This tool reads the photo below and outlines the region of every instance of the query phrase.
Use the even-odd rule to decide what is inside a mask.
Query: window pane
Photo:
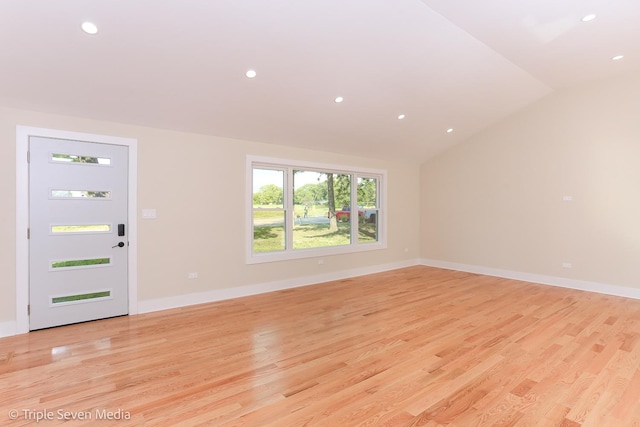
[[[327,174],[315,171],[293,170],[294,192],[294,209],[296,217],[326,217],[327,195]]]
[[[327,174],[315,171],[294,170],[293,175],[294,187],[293,191],[294,209],[294,221],[299,224],[324,223],[328,224],[327,207]]]
[[[336,216],[337,216],[339,211],[343,211],[341,216],[344,220],[348,221],[350,218],[351,194],[351,176],[347,174],[327,174],[328,186],[329,187],[328,192],[329,203],[331,206],[331,197],[333,194],[333,198]],[[333,186],[333,191],[331,191],[331,186]]]
[[[301,249],[316,248],[334,246],[349,245],[351,241],[350,232],[350,227],[349,222],[345,222],[337,223],[337,230],[333,231],[329,229],[328,221],[322,224],[318,223],[296,223],[293,230],[293,243],[294,249]]]
[[[107,158],[87,156],[72,155],[64,154],[55,154],[55,153],[51,155],[51,161],[55,162],[66,163],[82,163],[87,164],[110,165],[111,163],[111,159]]]
[[[257,253],[275,251],[283,251],[285,248],[285,215],[284,211],[254,210],[253,215],[253,251]]]
[[[57,189],[55,190],[51,190],[51,198],[63,198],[67,199],[70,198],[75,199],[79,198],[96,199],[107,199],[111,197],[111,191],[99,191],[77,190],[63,190]]]
[[[54,234],[87,233],[99,233],[110,232],[111,228],[110,224],[94,224],[90,225],[51,225],[51,232]]]
[[[372,209],[377,208],[377,178],[358,177],[357,196],[358,194],[358,204],[361,208],[368,209],[368,208]]]
[[[366,209],[364,212],[364,216],[360,217],[360,220],[358,226],[358,242],[361,243],[374,242],[378,241],[378,210]]]
[[[64,261],[55,261],[51,262],[51,267],[54,269],[59,269],[79,267],[91,267],[101,265],[110,264],[110,258],[96,258],[94,259],[66,260]]]
[[[294,171],[294,188],[295,215],[293,233],[293,249],[303,249],[347,245],[351,244],[351,233],[349,221],[350,213],[351,176],[346,174],[339,174],[304,171]]]
[[[357,191],[359,211],[358,236],[359,243],[374,242],[378,240],[378,222],[379,212],[377,204],[378,196],[377,194],[378,188],[377,178],[359,177],[358,180]]]
[[[284,185],[284,170],[279,170],[263,169],[253,168],[253,205],[254,209],[259,208],[273,209],[274,208],[284,209],[284,195],[283,191]]]
[[[83,294],[70,295],[61,297],[54,297],[50,300],[52,304],[56,304],[74,302],[78,302],[97,299],[103,299],[107,298],[111,296],[111,291],[102,291],[100,292],[95,292],[91,293]]]

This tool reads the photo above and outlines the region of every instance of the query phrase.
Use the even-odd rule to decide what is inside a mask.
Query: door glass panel
[[[51,234],[62,234],[85,233],[103,233],[111,231],[111,225],[107,224],[92,224],[88,225],[51,225]]]
[[[75,302],[83,302],[88,300],[103,299],[111,296],[111,291],[101,291],[99,292],[95,292],[82,294],[70,295],[58,297],[51,297],[51,303],[54,304],[66,303]]]
[[[55,261],[51,262],[51,268],[55,269],[59,269],[79,267],[90,267],[100,265],[110,264],[110,258],[95,258],[93,259],[67,260],[63,261]]]
[[[62,190],[56,189],[51,191],[51,197],[53,198],[74,199],[78,198],[99,199],[107,199],[111,198],[111,191],[99,191],[77,190]]]
[[[67,163],[84,164],[111,165],[111,159],[109,158],[74,155],[53,153],[50,160],[53,162]]]

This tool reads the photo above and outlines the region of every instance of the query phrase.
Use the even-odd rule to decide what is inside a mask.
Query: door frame
[[[16,334],[29,333],[29,316],[28,312],[29,296],[29,241],[27,237],[27,232],[29,225],[29,167],[27,159],[27,155],[29,144],[29,137],[33,136],[80,141],[92,143],[102,143],[125,146],[129,147],[128,166],[128,237],[129,241],[128,254],[128,305],[129,315],[138,314],[137,253],[137,139],[110,136],[17,125],[16,130]]]

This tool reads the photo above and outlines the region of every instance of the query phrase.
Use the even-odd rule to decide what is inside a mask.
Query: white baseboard
[[[505,278],[548,285],[579,290],[636,299],[640,299],[640,289],[602,283],[535,274],[493,268],[480,266],[463,264],[430,259],[422,259],[420,262],[421,265],[460,271]]]
[[[138,314],[175,308],[242,297],[315,284],[381,272],[418,265],[419,261],[415,259],[399,262],[347,270],[318,275],[301,277],[285,280],[216,290],[205,292],[181,295],[138,302]]]
[[[138,301],[138,314],[163,310],[247,296],[280,290],[304,286],[370,274],[419,265],[419,259],[412,259],[399,262],[347,270],[319,275],[296,278],[259,284],[217,290],[142,301]],[[17,321],[0,322],[0,338],[17,335]]]
[[[344,279],[418,265],[461,271],[567,288],[636,299],[640,299],[640,289],[607,284],[513,271],[430,259],[413,259],[404,261],[341,271],[318,275],[295,278],[291,279],[210,291],[142,301],[138,301],[138,310],[139,314],[247,296]],[[0,322],[0,338],[16,335],[18,331],[16,321]]]
[[[15,321],[10,321],[6,322],[0,322],[0,338],[5,337],[12,336],[17,334],[17,325]]]

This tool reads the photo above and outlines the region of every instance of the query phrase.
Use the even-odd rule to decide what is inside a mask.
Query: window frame
[[[246,264],[252,264],[310,258],[385,249],[387,245],[386,231],[387,227],[386,214],[387,170],[376,169],[330,164],[248,155],[246,159],[246,217],[245,221],[246,239]],[[350,221],[351,227],[351,243],[343,245],[296,249],[293,248],[294,205],[293,188],[293,170],[317,171],[321,173],[328,173],[347,174],[351,175],[351,212],[358,212],[357,187],[359,178],[377,178],[377,240],[373,242],[358,242],[358,229],[359,221]],[[283,194],[283,199],[285,220],[285,249],[280,251],[264,252],[254,252],[253,189],[253,169],[272,169],[285,171]]]

